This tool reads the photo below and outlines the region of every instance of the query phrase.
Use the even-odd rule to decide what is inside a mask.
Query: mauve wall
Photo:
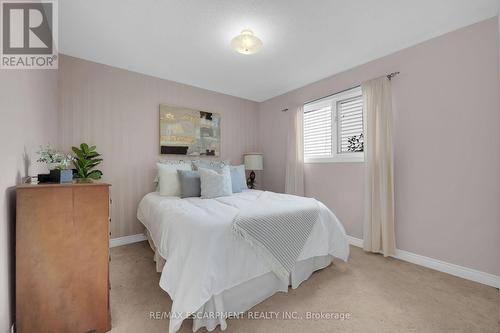
[[[0,140],[1,144],[0,173],[0,293],[0,332],[9,333],[13,310],[14,285],[13,281],[14,273],[15,187],[20,183],[24,177],[44,171],[36,162],[39,145],[50,143],[57,146],[57,72],[53,70],[0,70]]]
[[[59,65],[59,108],[60,134],[59,141],[61,149],[69,150],[71,146],[86,142],[97,145],[97,150],[103,155],[104,161],[101,168],[104,174],[103,180],[112,184],[111,192],[113,201],[111,230],[112,238],[141,233],[143,228],[136,218],[136,212],[139,201],[147,193],[153,190],[153,179],[155,175],[155,163],[159,158],[159,104],[162,103],[187,107],[210,112],[217,112],[221,114],[222,158],[230,160],[234,163],[241,163],[243,152],[254,151],[258,148],[258,103],[140,74],[67,56],[61,55]],[[169,158],[176,158],[170,154]]]
[[[396,227],[397,248],[415,253],[495,274],[500,275],[500,152],[497,145],[500,141],[500,90],[498,73],[499,55],[497,17],[461,29],[282,95],[260,104],[260,133],[265,162],[264,185],[269,190],[284,191],[285,156],[287,129],[286,113],[279,111],[285,108],[294,108],[306,101],[348,88],[366,80],[398,70],[402,73],[393,82],[395,165]],[[351,236],[362,238],[363,163],[333,163],[329,164],[307,164],[305,168],[306,195],[319,199],[336,212]]]

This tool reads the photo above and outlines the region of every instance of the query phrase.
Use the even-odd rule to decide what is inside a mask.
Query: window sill
[[[329,157],[309,158],[304,160],[305,165],[306,164],[323,163],[363,163],[364,161],[364,154],[362,153],[352,153],[354,154],[344,155],[340,155]]]

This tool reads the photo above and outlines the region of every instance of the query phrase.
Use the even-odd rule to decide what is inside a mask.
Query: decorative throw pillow
[[[191,170],[191,163],[177,163],[173,164],[157,163],[159,182],[159,189],[160,195],[165,196],[180,196],[181,193],[179,177],[177,171],[178,170]]]
[[[200,168],[202,168],[214,170],[218,172],[222,172],[221,171],[224,166],[229,166],[231,162],[224,160],[218,160],[209,159],[205,160],[193,160],[192,162],[193,170],[197,170]]]
[[[181,191],[181,198],[194,197],[200,197],[201,193],[200,175],[198,171],[184,170],[177,170],[179,178]]]
[[[182,169],[184,169],[186,164],[192,165],[190,160],[179,160],[163,159],[159,159],[157,163],[163,164],[171,166],[181,166]],[[159,191],[159,176],[158,171],[153,181],[153,185],[154,184],[157,191]]]
[[[210,169],[202,168],[199,169],[201,188],[201,198],[214,198],[224,196],[230,196],[232,193],[232,186],[231,181],[230,170],[228,166],[224,166],[220,173]]]
[[[191,164],[192,160],[186,159],[187,160],[177,159],[161,159],[163,158],[159,159],[157,163],[173,166],[177,166],[179,165],[183,166],[187,164]]]
[[[245,165],[240,165],[236,166],[231,166],[230,169],[231,174],[232,190],[233,193],[237,193],[241,192],[245,189],[247,189],[245,170]]]

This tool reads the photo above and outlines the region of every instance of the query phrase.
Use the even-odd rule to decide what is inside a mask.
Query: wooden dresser
[[[17,187],[16,255],[16,333],[65,333],[108,332],[111,328],[109,297],[109,185],[102,183],[56,184],[22,185]]]

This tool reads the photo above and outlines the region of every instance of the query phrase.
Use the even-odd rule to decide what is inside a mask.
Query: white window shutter
[[[332,110],[331,106],[324,106],[322,107],[304,111],[304,158],[308,158],[327,157],[331,156],[332,150]]]
[[[362,92],[360,86],[304,104],[304,161],[307,163],[340,162],[363,162],[364,158],[363,135],[363,103]]]
[[[338,119],[338,142],[337,153],[345,153],[356,152],[354,151],[349,151],[348,146],[348,139],[354,137],[359,138],[363,131],[363,100],[361,95],[350,99],[339,101],[337,105]],[[358,149],[357,152],[363,151],[362,149]]]

